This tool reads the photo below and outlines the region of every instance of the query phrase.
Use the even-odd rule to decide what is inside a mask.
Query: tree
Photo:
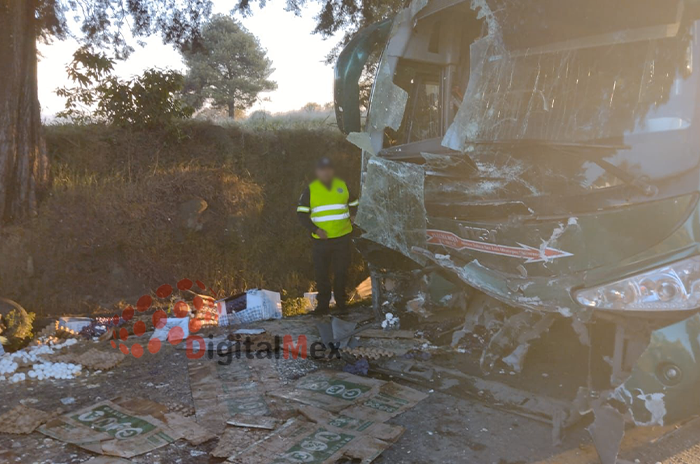
[[[126,80],[120,79],[112,74],[114,62],[103,53],[96,53],[88,47],[82,47],[74,53],[74,58],[67,68],[67,73],[74,83],[74,87],[65,87],[57,90],[58,95],[66,98],[65,110],[57,115],[79,122],[104,122],[120,126],[134,126],[140,128],[149,128],[166,126],[174,121],[189,118],[194,110],[183,103],[179,96],[184,87],[184,76],[177,72],[170,70],[148,69],[142,75]]]
[[[273,71],[272,62],[266,57],[266,53],[255,36],[230,17],[217,14],[203,29],[201,39],[197,47],[182,51],[188,69],[186,90],[191,96],[190,104],[198,108],[208,101],[216,108],[226,108],[230,118],[234,118],[236,109],[248,109],[254,104],[261,92],[275,90],[277,86],[276,82],[268,80]]]
[[[79,24],[79,31],[73,35],[86,43],[113,48],[118,58],[125,58],[131,50],[122,33],[126,27],[135,38],[160,33],[166,42],[180,45],[191,44],[196,48],[198,33],[203,22],[209,17],[212,7],[212,0],[0,0],[0,67],[3,73],[0,83],[0,223],[30,215],[36,211],[38,198],[48,183],[48,162],[41,132],[41,119],[37,85],[37,41],[69,36],[66,17],[73,19]],[[321,3],[322,10],[318,17],[315,32],[328,37],[341,30],[346,31],[343,41],[327,58],[331,62],[343,44],[347,42],[357,29],[390,16],[404,6],[406,0],[287,0],[287,9],[299,13],[303,5],[312,2]],[[251,3],[265,4],[265,0],[239,0],[238,9],[244,13],[250,13]]]
[[[41,120],[37,81],[37,41],[64,37],[71,35],[85,42],[113,49],[119,58],[127,57],[132,49],[126,42],[122,30],[128,27],[135,38],[161,33],[165,41],[179,45],[195,42],[202,22],[211,14],[211,0],[0,0],[0,67],[3,73],[0,83],[0,225],[11,220],[28,216],[36,212],[37,202],[48,183],[48,161],[41,131]],[[67,15],[79,23],[79,33],[71,34],[67,26]]]

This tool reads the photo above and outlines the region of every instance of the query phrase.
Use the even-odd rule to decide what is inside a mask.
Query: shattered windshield
[[[677,130],[689,127],[696,109],[697,74],[694,70],[693,56],[694,28],[686,25],[672,36],[642,40],[612,41],[602,44],[600,39],[581,40],[575,45],[560,49],[554,47],[507,52],[499,36],[491,35],[472,44],[470,78],[463,104],[445,138],[444,145],[457,150],[465,150],[470,142],[524,139],[568,142],[618,138],[631,133]]]

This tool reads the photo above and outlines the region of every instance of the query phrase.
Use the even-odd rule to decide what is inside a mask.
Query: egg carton
[[[195,409],[191,406],[175,402],[166,402],[165,404],[172,413],[176,413],[186,417],[195,416]]]
[[[71,353],[59,355],[54,357],[55,361],[82,365],[85,368],[92,370],[111,370],[124,360],[126,356],[121,351],[102,351],[91,347],[88,351],[81,353]]]
[[[395,356],[395,353],[391,351],[385,349],[368,347],[356,347],[358,348],[346,349],[341,350],[342,353],[352,356],[358,359],[363,358],[375,360],[382,358],[391,358]]]
[[[56,330],[59,325],[58,320],[53,323],[49,324],[37,334],[35,338],[35,343],[45,339],[56,336]]]
[[[0,416],[0,433],[11,434],[28,434],[33,432],[37,428],[51,419],[60,415],[61,411],[59,410],[52,413],[49,413],[22,405],[19,405]]]

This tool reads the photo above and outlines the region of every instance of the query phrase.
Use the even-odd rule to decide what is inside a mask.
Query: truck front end
[[[700,411],[700,397],[694,394],[700,384],[700,214],[700,46],[697,1],[617,1],[615,8],[603,1],[570,2],[565,9],[556,1],[483,0],[470,2],[450,0],[416,0],[395,18],[361,32],[341,55],[336,73],[336,102],[339,125],[363,151],[362,193],[357,222],[364,232],[359,244],[378,283],[382,275],[394,271],[421,276],[435,271],[448,280],[472,288],[524,312],[569,318],[578,330],[600,317],[618,325],[612,397],[627,404],[636,423],[648,425],[672,421]],[[360,69],[377,43],[386,45],[376,75],[367,121],[361,130],[355,85]]]

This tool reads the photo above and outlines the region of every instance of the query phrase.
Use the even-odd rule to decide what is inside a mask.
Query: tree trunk
[[[229,118],[234,119],[235,117],[235,107],[234,102],[229,102],[228,105],[228,110]]]
[[[48,161],[42,132],[37,79],[37,22],[35,18],[37,0],[0,0],[0,68],[2,72],[0,79],[0,226],[10,221],[35,214],[37,209],[37,197],[46,186],[48,178]]]

